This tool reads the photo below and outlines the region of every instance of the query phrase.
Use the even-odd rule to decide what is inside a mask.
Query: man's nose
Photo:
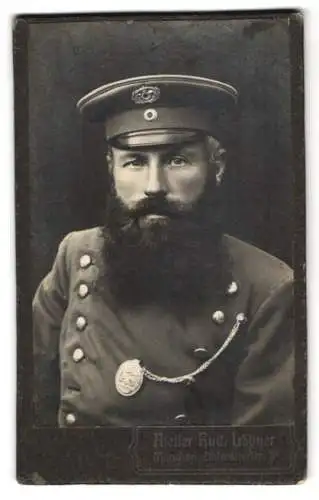
[[[149,165],[147,183],[144,191],[146,196],[152,196],[160,194],[163,195],[167,194],[167,187],[165,179],[165,175],[164,170],[161,166],[157,160],[152,160]]]

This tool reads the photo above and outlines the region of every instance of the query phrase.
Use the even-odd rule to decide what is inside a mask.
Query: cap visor
[[[167,145],[186,142],[194,140],[199,137],[200,133],[198,131],[190,130],[175,130],[161,130],[141,131],[122,135],[117,137],[114,141],[116,144],[125,148],[144,147]]]

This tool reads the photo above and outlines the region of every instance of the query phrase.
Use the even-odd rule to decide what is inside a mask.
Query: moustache
[[[138,219],[139,218],[151,214],[156,214],[168,217],[176,218],[182,216],[186,211],[186,207],[182,203],[169,201],[165,198],[157,198],[148,198],[141,200],[132,208],[128,210],[128,215],[132,218]]]

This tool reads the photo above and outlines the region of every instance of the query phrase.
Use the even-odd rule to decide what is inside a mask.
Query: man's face
[[[220,205],[217,187],[222,175],[224,163],[218,155],[219,142],[212,138],[207,138],[200,141],[176,145],[126,149],[112,148],[112,156],[109,160],[109,166],[112,179],[112,188],[108,196],[105,224],[105,261],[108,286],[120,301],[143,303],[154,298],[165,301],[177,296],[192,303],[206,293],[205,280],[218,284],[222,273],[219,254],[221,229],[220,220]]]
[[[124,149],[112,148],[113,159],[112,164],[112,173],[115,191],[116,195],[128,210],[133,211],[148,200],[166,200],[168,205],[183,207],[183,211],[189,211],[202,195],[206,184],[208,165],[208,153],[204,141],[193,142],[175,145],[155,146],[142,149]],[[144,225],[150,225],[165,219],[170,214],[160,210],[161,204],[148,205],[148,209],[145,213],[141,213],[140,222]]]

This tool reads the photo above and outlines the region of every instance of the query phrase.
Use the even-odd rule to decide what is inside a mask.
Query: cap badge
[[[143,86],[133,91],[131,97],[134,103],[137,104],[145,104],[152,103],[158,100],[160,96],[160,90],[158,87],[154,86]]]

